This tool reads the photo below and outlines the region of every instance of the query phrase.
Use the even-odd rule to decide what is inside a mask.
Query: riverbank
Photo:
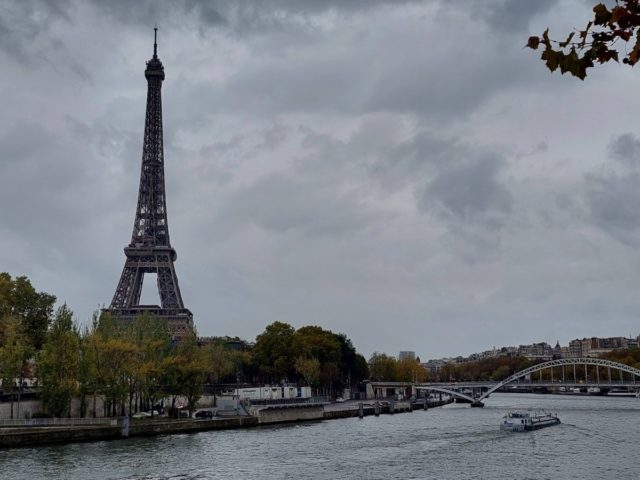
[[[17,426],[0,428],[0,448],[29,447],[48,444],[99,441],[136,437],[190,433],[205,431],[247,428],[284,423],[295,423],[322,420],[329,420],[362,416],[371,416],[411,412],[415,408],[409,401],[387,402],[369,402],[347,401],[348,402],[317,405],[312,404],[293,406],[274,405],[257,410],[254,415],[242,415],[227,417],[216,417],[212,419],[174,419],[158,418],[127,421],[122,418],[114,419],[111,424],[103,425]],[[450,400],[429,402],[428,409],[450,403]]]

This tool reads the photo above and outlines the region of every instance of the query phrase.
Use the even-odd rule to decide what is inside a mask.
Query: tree
[[[341,385],[340,378],[342,357],[341,344],[334,333],[317,326],[305,326],[297,330],[294,335],[293,344],[293,349],[297,359],[303,358],[312,362],[316,359],[319,369],[319,384],[325,388],[331,396]],[[306,366],[310,367],[311,363]]]
[[[595,62],[603,64],[612,60],[619,62],[620,53],[622,53],[622,62],[633,67],[640,59],[640,0],[616,0],[614,6],[610,9],[602,2],[593,7],[594,17],[586,25],[583,30],[571,32],[564,41],[550,40],[548,28],[541,36],[532,36],[528,39],[527,47],[535,50],[543,46],[541,58],[553,73],[559,68],[562,74],[568,72],[572,75],[584,80],[587,74],[587,69],[593,67]],[[632,48],[615,48],[615,44],[620,40],[625,43],[632,42]]]
[[[134,345],[133,354],[128,366],[129,404],[129,413],[133,412],[133,400],[136,395],[141,402],[148,399],[153,407],[160,392],[161,367],[164,358],[168,355],[171,343],[171,339],[166,321],[147,312],[144,312],[136,317],[133,321],[121,329],[122,339]]]
[[[98,353],[97,342],[97,335],[87,328],[81,336],[80,345],[79,387],[80,399],[80,416],[84,417],[87,412],[86,408],[87,396],[91,395],[93,399],[92,407],[90,412],[92,417],[97,417],[96,407],[97,395],[99,391],[100,381],[98,374],[98,370],[97,357]],[[94,315],[94,326],[96,321],[96,315]]]
[[[10,394],[11,401],[10,412],[11,419],[14,417],[14,395],[17,390],[18,394],[18,414],[19,416],[20,400],[19,396],[22,388],[23,379],[30,374],[27,362],[32,353],[32,348],[26,341],[24,336],[21,331],[19,321],[12,316],[0,317],[0,379],[4,392]]]
[[[374,352],[369,360],[369,364],[370,378],[377,381],[394,381],[397,377],[397,362],[395,358],[379,352]]]
[[[12,279],[8,273],[4,272],[0,274],[0,317],[11,316],[20,320],[21,329],[27,340],[35,350],[40,350],[46,339],[48,328],[51,320],[56,297],[43,292],[37,292],[27,277],[23,276]]]
[[[174,394],[172,403],[172,407],[175,407],[175,400],[177,395],[181,395],[186,398],[190,417],[193,412],[196,404],[202,394],[203,384],[206,378],[206,373],[207,367],[203,352],[197,343],[195,335],[189,335],[181,339],[180,343],[176,347],[174,356],[170,360],[166,370],[172,373],[170,377],[172,381],[171,388]]]
[[[204,359],[210,383],[215,384],[219,383],[221,379],[230,375],[236,372],[236,366],[234,360],[233,352],[222,345],[214,343],[211,343],[203,347],[203,351]]]
[[[70,415],[71,401],[74,395],[78,393],[78,382],[80,370],[80,337],[73,323],[72,313],[65,304],[60,307],[57,311],[45,344],[38,358],[37,367],[38,384],[41,388],[41,397],[49,412],[56,416]]]
[[[276,321],[265,328],[264,332],[257,336],[255,345],[252,350],[252,354],[253,360],[260,372],[278,381],[283,380],[287,380],[295,374],[294,368],[295,358],[293,347],[293,342],[295,330],[291,325],[281,322]]]
[[[296,372],[302,376],[307,386],[316,387],[320,384],[320,372],[321,368],[318,359],[311,357],[299,356],[295,362],[295,366]]]
[[[416,359],[406,358],[405,359],[399,360],[396,365],[397,376],[396,380],[406,382],[422,382],[426,381],[428,375],[426,370]]]
[[[343,376],[343,383],[349,387],[368,378],[369,374],[368,365],[366,360],[362,355],[357,352],[350,339],[343,334],[334,334],[336,339],[340,343],[341,355],[341,372]]]

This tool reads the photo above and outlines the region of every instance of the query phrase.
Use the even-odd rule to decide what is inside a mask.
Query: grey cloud
[[[464,0],[470,10],[473,17],[477,16],[487,22],[488,25],[496,29],[496,33],[507,32],[526,32],[528,28],[529,23],[534,16],[548,12],[552,6],[558,3],[558,0],[537,0],[533,1],[511,0],[493,0],[480,2],[473,0]]]
[[[586,176],[586,200],[590,209],[591,221],[597,226],[619,241],[629,245],[637,245],[640,241],[640,192],[637,187],[640,183],[640,173],[629,173],[622,176],[612,172],[606,173],[593,173]]]
[[[229,7],[230,2],[224,2],[200,0],[187,0],[176,2],[169,0],[138,0],[134,2],[126,0],[111,0],[107,1],[93,0],[91,3],[99,12],[124,24],[140,25],[151,29],[156,23],[161,30],[168,27],[178,28],[184,20],[184,16],[191,16],[201,28],[205,26],[220,26],[228,23],[224,13],[225,5]]]
[[[24,62],[34,55],[39,55],[41,59],[45,59],[45,53],[53,48],[57,41],[47,37],[50,32],[50,19],[54,18],[69,21],[66,11],[70,4],[68,1],[61,0],[61,2],[37,0],[25,0],[17,2],[3,2],[0,6],[0,48],[19,62]]]
[[[495,94],[522,82],[533,82],[548,74],[522,52],[520,44],[508,45],[494,43],[479,26],[469,29],[464,40],[459,37],[447,35],[446,31],[454,25],[436,23],[432,20],[421,22],[412,18],[407,29],[393,28],[384,30],[384,39],[377,26],[385,23],[382,15],[372,18],[371,23],[354,25],[346,46],[342,37],[309,26],[302,30],[283,31],[256,44],[256,50],[266,49],[264,55],[254,58],[218,87],[206,85],[207,98],[216,98],[217,109],[259,111],[266,115],[296,112],[322,111],[360,114],[380,111],[413,113],[421,115],[426,121],[441,122],[473,110]],[[460,50],[460,57],[452,57],[450,51]],[[392,14],[401,17],[401,10]],[[497,48],[501,55],[494,54]]]
[[[640,166],[640,141],[633,133],[626,133],[616,137],[609,143],[608,147],[611,157],[623,164],[630,167],[636,167]]]
[[[355,194],[340,194],[335,191],[308,179],[294,178],[281,174],[273,174],[260,179],[248,188],[238,191],[226,204],[221,206],[223,223],[229,223],[237,225],[252,224],[271,232],[282,234],[294,230],[306,236],[327,235],[337,235],[364,227],[373,219],[373,214],[367,211]]]
[[[48,238],[65,236],[75,229],[84,228],[89,223],[99,219],[95,213],[110,203],[107,199],[112,195],[117,199],[118,189],[107,192],[98,187],[100,183],[100,174],[105,175],[104,164],[98,161],[91,149],[77,144],[64,133],[53,132],[38,124],[20,123],[7,130],[0,139],[2,162],[0,166],[0,176],[4,180],[0,195],[0,204],[16,206],[0,210],[0,222],[31,238],[46,241],[42,234],[45,229]],[[86,136],[87,141],[92,137]]]
[[[611,88],[618,71],[582,84],[548,74],[534,53],[521,49],[529,23],[541,23],[552,5],[549,1],[463,0],[409,2],[314,0],[183,2],[142,1],[42,2],[25,0],[0,2],[0,51],[3,109],[0,122],[0,261],[12,273],[31,275],[36,286],[66,299],[82,318],[111,297],[124,261],[122,248],[130,238],[139,174],[144,116],[144,62],[149,56],[153,23],[168,35],[159,38],[167,75],[163,93],[167,187],[172,239],[180,257],[177,266],[186,301],[202,334],[238,334],[249,339],[275,319],[348,331],[364,351],[415,349],[424,357],[482,350],[488,342],[526,342],[564,322],[562,342],[606,323],[609,336],[635,321],[632,317],[591,313],[587,296],[637,312],[635,248],[640,237],[639,200],[635,194],[638,137],[619,137],[633,122],[622,109],[596,129],[581,104]],[[585,184],[583,172],[599,160],[600,138],[611,133],[612,174],[592,173]],[[450,343],[452,318],[457,329],[466,333]],[[95,85],[89,85],[74,63],[88,70]],[[573,22],[553,15],[554,29]],[[382,324],[383,336],[364,327]],[[572,113],[569,123],[559,109]]]
[[[106,1],[94,0],[92,3],[103,12],[123,23],[144,25],[150,27],[155,21],[162,26],[170,25],[175,28],[180,28],[180,17],[185,15],[193,18],[200,29],[201,33],[205,33],[209,28],[225,27],[235,33],[248,34],[280,29],[286,26],[291,26],[297,22],[289,17],[298,16],[306,17],[332,10],[349,13],[372,9],[377,6],[388,5],[393,6],[410,3],[416,3],[416,0],[338,0],[327,1],[305,0],[239,0],[232,2],[221,0],[188,0],[177,2],[166,0],[138,0],[134,2],[126,0],[114,0]]]
[[[387,188],[396,189],[406,185],[407,181],[422,182],[440,168],[444,168],[452,162],[457,162],[468,154],[467,149],[455,139],[438,135],[426,129],[418,132],[411,137],[383,151],[385,155],[381,156],[376,162],[371,165],[371,174]]]
[[[348,51],[329,51],[306,54],[302,50],[294,55],[273,57],[267,61],[257,60],[239,71],[229,79],[224,87],[225,94],[220,96],[219,106],[223,106],[230,110],[245,109],[262,112],[267,115],[300,111],[328,111],[339,110],[351,112],[358,111],[363,100],[361,76],[365,67],[363,61],[352,58]],[[309,45],[307,51],[314,47]]]
[[[503,223],[503,217],[511,211],[513,200],[512,194],[501,182],[499,176],[505,164],[504,160],[492,154],[486,154],[466,162],[443,169],[428,185],[419,199],[418,205],[422,211],[432,211],[465,224],[473,224],[490,228],[500,227]]]
[[[339,184],[344,178],[355,179],[365,184],[371,179],[377,183],[379,199],[400,191],[413,191],[417,209],[423,213],[430,213],[455,224],[491,229],[503,225],[514,204],[513,196],[501,178],[507,164],[502,154],[478,145],[468,144],[457,139],[426,129],[419,130],[408,138],[394,127],[400,119],[396,116],[372,115],[361,121],[358,129],[346,140],[341,140],[310,130],[304,132],[303,142],[309,154],[298,159],[296,165],[299,172]]]
[[[464,58],[451,59],[450,50],[464,47],[460,45],[450,45],[445,48],[428,50],[429,53],[421,54],[419,47],[409,47],[412,51],[409,57],[400,52],[388,51],[379,53],[384,57],[384,70],[376,72],[374,84],[369,86],[370,94],[366,100],[364,109],[414,112],[419,113],[432,122],[437,123],[455,116],[474,110],[494,94],[522,82],[529,82],[541,76],[541,71],[518,50],[494,46],[477,39],[472,49],[464,54]],[[496,48],[502,48],[500,55],[494,55],[490,50]]]

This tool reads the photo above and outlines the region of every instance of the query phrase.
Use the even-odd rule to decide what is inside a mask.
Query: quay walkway
[[[52,425],[10,425],[0,426],[0,448],[27,447],[44,444],[95,441],[131,437],[148,436],[256,427],[264,425],[337,419],[410,412],[415,408],[409,400],[393,402],[351,400],[339,403],[329,403],[319,406],[273,405],[252,415],[239,415],[209,419],[170,419],[162,417],[129,420],[122,417],[102,420],[99,424],[87,422],[83,424],[64,425],[59,423]],[[426,406],[430,408],[450,403],[453,398],[440,402],[431,402]],[[318,409],[318,415],[310,415],[313,408]]]

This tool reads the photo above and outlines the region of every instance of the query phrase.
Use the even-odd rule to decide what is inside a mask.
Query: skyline
[[[634,126],[637,99],[629,94],[640,79],[638,70],[615,64],[594,68],[585,81],[549,73],[535,52],[523,48],[529,35],[538,35],[548,26],[557,36],[583,25],[590,16],[590,2],[489,0],[481,6],[471,1],[239,1],[230,6],[224,2],[53,2],[30,0],[22,2],[0,1],[0,100],[0,269],[14,276],[27,275],[36,287],[68,303],[79,321],[88,322],[93,311],[109,304],[117,284],[134,219],[141,157],[146,95],[145,64],[153,52],[153,26],[158,23],[158,52],[167,73],[163,88],[167,207],[180,287],[200,335],[238,336],[252,342],[274,320],[300,326],[313,324],[347,335],[361,353],[412,351],[424,359],[460,355],[502,345],[597,336],[637,336],[640,276],[640,134]],[[156,286],[145,284],[142,301],[149,296]]]

